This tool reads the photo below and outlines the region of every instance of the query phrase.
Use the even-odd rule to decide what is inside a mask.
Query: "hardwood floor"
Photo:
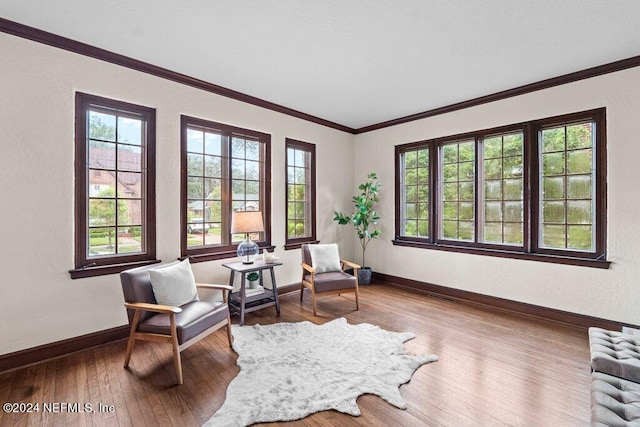
[[[306,295],[301,308],[298,292],[281,296],[281,317],[276,317],[273,307],[246,315],[246,324],[309,320],[319,324],[343,316],[351,323],[372,323],[388,330],[414,332],[417,337],[404,345],[411,354],[438,354],[440,361],[422,366],[401,389],[409,408],[401,411],[376,396],[366,395],[357,399],[363,415],[354,417],[333,411],[318,413],[298,421],[267,425],[314,426],[555,426],[589,425],[589,380],[590,376],[588,338],[585,330],[406,291],[380,284],[361,286],[360,311],[354,311],[354,295],[318,297],[318,318],[312,317],[310,296]],[[137,341],[128,371],[122,367],[126,346],[125,340],[0,375],[0,402],[40,403],[39,413],[26,414],[0,413],[0,426],[40,425],[57,426],[93,425],[118,426],[198,426],[207,421],[223,403],[227,386],[238,372],[235,353],[228,347],[225,332],[223,328],[182,353],[184,385],[176,386],[170,345]],[[59,406],[57,412],[44,412],[43,404],[90,403],[95,413],[69,413]],[[97,412],[100,405],[113,405],[113,412]]]

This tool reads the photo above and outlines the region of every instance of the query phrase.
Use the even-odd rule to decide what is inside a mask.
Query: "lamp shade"
[[[264,232],[264,226],[261,211],[242,211],[240,212],[234,212],[232,216],[231,227],[231,234]]]

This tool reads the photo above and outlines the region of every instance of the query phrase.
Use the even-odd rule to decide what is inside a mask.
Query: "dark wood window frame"
[[[288,178],[286,179],[285,192],[285,250],[298,249],[304,244],[313,243],[318,243],[316,231],[316,148],[315,144],[310,143],[288,138],[285,139],[285,177],[288,177],[288,168],[289,164],[288,151],[289,148],[304,151],[310,154],[310,166],[309,171],[310,175],[309,179],[310,195],[309,199],[310,207],[310,225],[311,235],[300,238],[289,238],[288,233],[288,205],[289,199],[288,194]]]
[[[600,108],[591,110],[541,119],[473,132],[399,145],[395,146],[395,234],[394,245],[529,260],[601,268],[609,268],[610,263],[606,258],[606,108]],[[469,138],[476,138],[476,162],[478,162],[478,140],[484,136],[515,131],[521,129],[524,134],[524,207],[523,246],[515,246],[477,242],[478,228],[482,226],[476,218],[476,242],[470,242],[445,240],[441,238],[437,227],[438,221],[438,196],[434,189],[438,188],[439,159],[438,150],[444,144]],[[596,125],[594,136],[595,144],[593,150],[595,169],[595,251],[589,252],[543,248],[538,244],[539,228],[539,195],[541,191],[538,178],[539,168],[539,139],[538,134],[544,128],[583,122],[591,119]],[[429,150],[429,207],[429,237],[401,236],[402,224],[402,157],[405,152],[422,148]],[[483,179],[476,174],[476,188]],[[479,200],[476,192],[475,202],[477,211]]]
[[[189,126],[215,130],[226,136],[241,135],[252,137],[264,144],[264,197],[261,208],[263,214],[264,228],[263,239],[255,241],[261,249],[274,250],[271,241],[271,135],[265,133],[233,126],[208,120],[182,115],[181,120],[181,223],[180,227],[181,243],[181,256],[190,258],[191,262],[201,262],[229,258],[237,256],[237,242],[223,245],[211,245],[192,248],[188,248],[187,235],[187,160],[187,130]],[[231,202],[228,198],[230,193],[231,177],[223,177],[223,202],[222,221],[226,223],[229,230],[231,219]],[[230,163],[223,168],[230,174],[232,157],[227,155],[226,160]],[[228,211],[224,211],[224,203],[228,203]]]
[[[93,95],[77,92],[75,99],[75,268],[68,271],[73,279],[119,273],[125,269],[159,262],[156,258],[156,218],[155,195],[155,161],[156,151],[155,142],[156,136],[155,109]],[[110,110],[136,116],[144,121],[146,129],[142,170],[142,214],[144,243],[142,253],[94,257],[87,256],[88,223],[88,154],[88,110],[93,107],[102,110]]]

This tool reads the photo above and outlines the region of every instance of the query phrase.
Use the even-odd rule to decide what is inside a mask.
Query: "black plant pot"
[[[371,283],[372,271],[373,270],[369,267],[363,267],[358,270],[358,284],[361,285],[367,285]]]

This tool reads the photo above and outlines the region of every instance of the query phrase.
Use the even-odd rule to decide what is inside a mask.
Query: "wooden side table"
[[[240,318],[240,326],[244,325],[244,317],[246,313],[258,310],[267,307],[275,305],[277,315],[280,315],[278,295],[274,270],[274,267],[284,265],[280,262],[266,263],[262,260],[257,260],[250,264],[244,264],[240,262],[226,263],[222,265],[230,270],[229,286],[233,287],[235,274],[240,272],[241,276],[240,292],[231,292],[228,302],[230,312],[239,314]],[[269,269],[271,278],[272,290],[262,288],[261,291],[251,293],[247,296],[246,281],[246,274],[253,272],[258,272],[260,276],[260,286],[263,287],[263,272]]]

